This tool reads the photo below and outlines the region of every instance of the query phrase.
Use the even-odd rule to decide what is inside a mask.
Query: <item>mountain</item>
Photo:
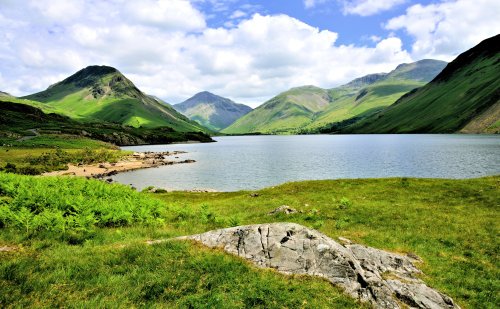
[[[206,131],[201,126],[175,111],[171,106],[164,104],[159,100],[140,91],[135,85],[116,69],[108,66],[88,66],[69,77],[51,86],[47,90],[24,97],[30,100],[42,102],[51,107],[58,113],[77,119],[88,121],[101,121],[112,122],[137,127],[156,127],[167,126],[179,131]]]
[[[296,133],[314,131],[328,124],[345,120],[356,116],[370,114],[389,106],[404,94],[418,87],[422,86],[433,78],[446,66],[446,62],[436,60],[426,59],[412,63],[399,65],[396,69],[388,73],[379,73],[367,75],[356,79],[342,86],[331,89],[324,89],[313,86],[307,86],[294,88],[282,93],[266,102],[238,120],[227,128],[221,131],[224,133],[236,134],[256,132],[267,133]]]
[[[278,95],[239,119],[227,128],[221,131],[225,133],[235,134],[255,132],[271,133],[287,131],[305,126],[310,123],[315,113],[322,111],[327,107],[331,100],[327,90],[312,86],[305,86],[291,89]]]
[[[13,97],[13,96],[6,92],[0,91],[0,97],[4,98],[9,97]]]
[[[450,133],[454,132],[473,133],[500,133],[500,59],[500,34],[483,41],[471,49],[461,54],[457,58],[447,65],[443,71],[424,87],[414,90],[402,97],[389,107],[371,116],[357,122],[340,131],[347,133]]]
[[[219,131],[227,127],[240,117],[252,111],[252,108],[245,105],[236,103],[229,99],[204,91],[197,94],[183,102],[175,105],[173,107],[187,117],[212,130]]]

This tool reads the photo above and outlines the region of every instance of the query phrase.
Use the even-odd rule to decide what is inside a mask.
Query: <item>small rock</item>
[[[286,205],[283,205],[279,207],[268,213],[268,215],[274,215],[279,213],[283,213],[287,215],[293,214],[298,212],[297,211],[297,210]]]
[[[342,243],[340,244],[347,245],[353,244],[351,243],[353,242],[348,239],[343,237],[342,237],[338,237],[338,240]]]
[[[9,246],[0,246],[0,252],[9,252],[16,251],[17,249],[17,247]]]

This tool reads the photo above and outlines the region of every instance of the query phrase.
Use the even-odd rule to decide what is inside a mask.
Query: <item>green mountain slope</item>
[[[197,94],[183,102],[172,106],[177,110],[189,118],[214,131],[219,131],[225,128],[244,115],[253,110],[251,108],[245,105],[236,103],[229,99],[221,97],[206,91]]]
[[[38,108],[24,102],[18,102],[23,100],[11,100],[4,98],[0,98],[0,141],[9,143],[17,141],[24,136],[33,135],[33,130],[35,130],[42,136],[47,136],[50,138],[54,138],[60,135],[71,135],[95,139],[120,145],[156,144],[160,144],[192,140],[203,142],[209,142],[213,140],[207,135],[201,132],[178,132],[168,127],[154,128],[136,128],[113,123],[100,122],[94,123],[83,123],[65,116],[58,114],[45,112]]]
[[[452,62],[433,80],[423,87],[409,93],[401,98],[394,104],[380,112],[357,122],[341,132],[355,133],[448,133],[460,131],[470,133],[500,133],[500,59],[500,34],[482,42],[473,48],[461,54]]]
[[[331,89],[324,89],[312,86],[294,88],[275,97],[263,104],[221,132],[236,134],[253,132],[272,133],[290,133],[314,131],[330,123],[341,121],[357,116],[370,114],[380,110],[390,105],[407,92],[424,85],[438,74],[445,67],[446,62],[427,59],[408,64],[402,64],[389,73],[377,73],[358,78],[345,85]]]
[[[222,131],[223,133],[240,134],[238,133],[261,132],[265,133],[276,132],[286,132],[294,129],[303,127],[310,123],[315,113],[324,110],[329,104],[331,99],[327,90],[312,86],[305,86],[303,87],[293,88],[276,96],[246,115],[239,119],[230,126]]]
[[[53,108],[57,112],[73,118],[88,121],[94,121],[98,120],[123,124],[135,127],[155,127],[168,126],[178,131],[204,131],[203,127],[180,114],[170,106],[163,104],[158,100],[141,92],[134,84],[114,68],[106,66],[90,66],[51,86],[46,90],[23,98],[45,103]]]

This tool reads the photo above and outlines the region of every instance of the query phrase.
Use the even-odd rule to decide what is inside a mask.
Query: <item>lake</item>
[[[492,135],[309,135],[287,136],[249,136],[215,137],[218,143],[153,145],[122,147],[126,150],[141,151],[164,151],[181,150],[189,153],[179,155],[179,160],[194,159],[196,163],[165,166],[122,173],[112,177],[115,181],[126,184],[130,184],[139,189],[152,185],[156,187],[184,190],[189,189],[212,189],[220,191],[252,190],[272,186],[291,181],[322,179],[356,178],[405,177],[441,178],[469,178],[500,174],[500,137]]]

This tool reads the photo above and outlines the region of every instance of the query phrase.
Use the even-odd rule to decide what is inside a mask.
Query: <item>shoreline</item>
[[[178,159],[177,155],[188,153],[184,151],[167,151],[165,152],[135,152],[131,155],[127,155],[116,163],[105,162],[90,164],[68,164],[68,169],[43,173],[42,176],[75,176],[91,178],[98,178],[98,179],[115,175],[119,173],[141,169],[158,167],[168,165],[191,163],[195,163],[197,161],[191,159],[181,160],[169,160],[167,157],[175,156],[175,159]]]

